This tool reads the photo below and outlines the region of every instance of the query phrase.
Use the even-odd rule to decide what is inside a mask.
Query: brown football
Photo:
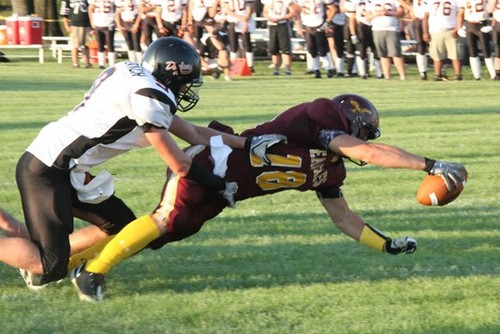
[[[428,206],[442,206],[447,204],[453,201],[460,195],[464,188],[467,178],[466,174],[464,180],[459,181],[457,187],[454,188],[456,189],[448,190],[444,181],[441,177],[432,175],[427,175],[419,186],[416,197],[418,203]]]

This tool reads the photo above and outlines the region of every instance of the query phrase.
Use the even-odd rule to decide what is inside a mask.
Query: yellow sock
[[[366,224],[363,229],[359,239],[359,242],[376,250],[384,252],[385,250],[385,246],[387,238],[383,233],[367,224]]]
[[[115,235],[107,237],[104,239],[98,242],[94,245],[86,249],[79,253],[73,255],[69,258],[68,269],[68,274],[75,268],[87,262],[91,259],[97,256],[101,251],[107,244]]]
[[[148,214],[131,222],[116,235],[104,248],[99,255],[88,262],[85,269],[90,272],[96,273],[105,274],[115,265],[141,250],[151,242],[160,236],[160,231],[153,220]]]

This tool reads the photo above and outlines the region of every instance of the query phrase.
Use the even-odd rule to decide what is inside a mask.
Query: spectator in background
[[[419,73],[422,80],[428,80],[427,73],[428,62],[426,53],[427,51],[427,42],[423,38],[423,22],[425,18],[425,12],[426,4],[425,0],[414,0],[412,10],[414,19],[413,24],[414,37],[416,41],[417,51],[416,58],[416,62]]]
[[[117,8],[116,9],[115,19],[117,28],[121,33],[126,41],[128,52],[128,58],[130,61],[140,63],[142,60],[141,37],[141,17],[140,8],[138,0],[117,0],[116,3]]]
[[[113,0],[88,0],[89,6],[89,16],[91,25],[95,32],[96,40],[98,44],[98,64],[100,69],[104,69],[106,64],[106,49],[107,51],[107,56],[110,67],[114,65],[116,61],[116,56],[114,43],[115,27],[115,4]]]
[[[445,81],[449,79],[442,73],[444,60],[450,59],[455,73],[456,80],[462,80],[461,63],[458,47],[457,32],[463,23],[464,9],[459,7],[458,0],[436,0],[432,3],[427,3],[425,12],[425,16],[423,24],[423,36],[425,41],[430,41],[429,51],[434,64],[435,77],[435,81]]]
[[[159,6],[159,0],[141,0],[139,4],[142,21],[142,31],[141,36],[142,42],[146,47],[150,45],[153,39],[153,32],[157,37],[162,36],[158,28],[157,19],[157,15],[156,10]]]
[[[213,78],[217,79],[220,77],[220,73],[223,72],[225,81],[231,81],[230,68],[231,65],[229,57],[228,44],[229,46],[228,36],[226,32],[217,28],[216,23],[213,18],[206,18],[204,25],[207,32],[200,40],[200,52],[202,64],[202,68],[205,73],[209,72]]]
[[[494,28],[493,35],[493,40],[495,48],[495,54],[494,65],[496,74],[495,76],[495,80],[500,80],[500,0],[489,0],[487,10],[493,15],[492,24]]]
[[[182,37],[187,27],[188,13],[188,0],[162,0],[161,5],[156,7],[157,19],[157,23],[159,31],[162,36],[173,36]]]
[[[280,74],[279,70],[282,64],[284,65],[284,75],[291,75],[291,66],[292,58],[291,54],[292,50],[291,35],[291,28],[290,21],[298,16],[298,5],[292,0],[263,0],[264,7],[263,14],[266,19],[269,32],[269,49],[272,59],[272,63],[274,66],[273,75],[278,75]]]
[[[71,55],[73,66],[73,68],[80,68],[79,57],[79,52],[81,52],[82,60],[86,68],[90,68],[91,66],[89,55],[89,49],[87,46],[87,41],[90,30],[90,21],[88,11],[88,4],[87,0],[61,0],[60,14],[63,19],[64,28],[71,38]]]
[[[391,58],[401,80],[406,80],[405,66],[401,48],[400,17],[404,16],[404,11],[398,0],[374,0],[367,6],[366,17],[372,21],[372,29],[374,41],[379,57],[380,55],[383,74],[385,79],[388,80],[391,78]]]
[[[373,37],[371,21],[366,18],[365,13],[367,2],[367,0],[357,0],[355,3],[356,12],[355,25],[356,36],[359,41],[356,45],[357,47],[357,53],[356,61],[359,75],[363,78],[369,77],[369,68],[368,47],[369,47],[373,56],[373,64],[376,73],[376,77],[380,79],[383,78],[380,61],[373,39]]]
[[[490,48],[492,27],[488,24],[489,14],[486,9],[487,5],[487,0],[462,0],[459,6],[464,8],[464,14],[466,43],[468,48],[469,62],[475,80],[481,80],[481,61],[480,61],[478,44],[479,42],[485,64],[490,75],[491,79],[495,79],[495,68],[494,68],[492,51]]]
[[[227,22],[229,23],[228,30],[230,50],[230,59],[233,60],[237,58],[237,54],[239,50],[239,39],[241,38],[245,58],[250,69],[254,72],[254,59],[253,46],[251,42],[251,34],[255,29],[255,22],[253,17],[254,7],[254,0],[223,0],[224,10],[227,16]]]
[[[300,16],[300,22],[299,26],[300,34],[305,37],[308,52],[312,59],[312,69],[316,78],[321,78],[320,67],[320,57],[323,57],[327,63],[327,77],[330,78],[334,76],[333,65],[331,59],[328,55],[329,50],[326,35],[326,31],[333,31],[333,25],[332,20],[337,10],[332,0],[299,0],[298,3],[301,9]]]

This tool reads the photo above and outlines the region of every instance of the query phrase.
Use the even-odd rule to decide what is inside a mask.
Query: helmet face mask
[[[199,100],[198,92],[203,82],[201,76],[201,61],[198,53],[195,48],[188,43],[181,39],[176,37],[163,37],[157,39],[149,45],[144,54],[141,66],[148,71],[161,83],[171,90],[176,97],[177,106],[178,110],[185,112],[193,108]]]

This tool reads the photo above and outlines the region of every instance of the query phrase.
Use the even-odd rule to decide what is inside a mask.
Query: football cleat
[[[96,273],[92,273],[85,270],[85,264],[84,264],[72,270],[71,275],[71,280],[77,291],[80,300],[92,302],[97,301],[102,301],[104,294],[104,275]]]
[[[33,292],[37,292],[47,287],[49,285],[47,284],[42,284],[41,281],[42,277],[41,275],[33,274],[30,272],[26,270],[22,269],[18,269],[18,272],[28,288]]]

